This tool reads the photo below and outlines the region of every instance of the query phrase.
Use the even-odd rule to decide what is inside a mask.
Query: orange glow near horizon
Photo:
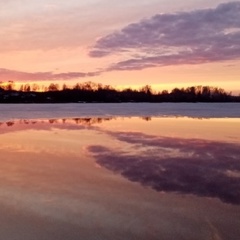
[[[218,11],[218,6],[222,7],[226,6],[233,11],[237,9],[234,4],[226,0],[223,6],[221,0],[202,3],[194,3],[189,0],[175,3],[173,7],[168,4],[159,4],[167,0],[156,1],[151,0],[147,3],[143,0],[137,2],[137,7],[129,8],[129,6],[135,6],[133,1],[120,5],[108,0],[98,5],[94,0],[90,3],[85,4],[71,0],[67,2],[49,5],[44,1],[38,3],[27,0],[23,0],[29,3],[21,8],[13,1],[7,3],[13,10],[12,14],[6,12],[6,18],[5,27],[0,30],[1,39],[0,82],[14,81],[17,88],[24,84],[37,84],[41,86],[39,91],[44,91],[45,87],[51,84],[74,86],[75,84],[89,81],[112,86],[118,89],[128,88],[137,89],[150,84],[155,91],[170,90],[177,88],[196,86],[216,86],[236,95],[240,94],[240,58],[237,54],[238,45],[234,46],[236,50],[233,55],[231,48],[219,48],[218,43],[227,42],[230,36],[234,37],[239,31],[230,25],[221,31],[213,46],[208,46],[210,41],[205,42],[201,37],[203,33],[199,33],[200,40],[191,38],[191,22],[186,18],[186,26],[190,26],[184,37],[181,30],[161,27],[161,22],[148,32],[149,38],[155,44],[149,44],[146,38],[141,38],[141,34],[136,36],[129,26],[133,23],[141,29],[142,22],[147,20],[146,26],[151,26],[151,20],[158,13],[171,17],[172,12],[176,14],[176,19],[165,24],[179,24],[178,18],[184,18],[184,11],[190,14],[195,19],[195,10],[214,13]],[[166,42],[154,42],[156,36],[151,34],[156,31],[159,36],[170,35],[174,32],[177,41],[186,37],[190,45],[171,43],[170,39]],[[207,48],[187,57],[181,52],[191,52],[205,44]],[[198,24],[202,24],[204,30],[206,25],[215,29],[213,23],[198,19]],[[122,30],[127,28],[131,37],[127,38]],[[209,31],[205,37],[210,39],[213,31]],[[107,7],[111,6],[112,12],[106,12]],[[175,58],[179,55],[183,56],[178,62]],[[139,37],[132,44],[131,40],[135,37]],[[91,55],[91,51],[96,51],[95,56]],[[104,54],[98,56],[98,50]],[[211,49],[214,54],[207,54]],[[163,58],[170,55],[170,60]],[[104,43],[99,45],[100,38]],[[79,12],[85,13],[79,17]],[[229,54],[227,58],[224,50]],[[223,16],[221,21],[225,21]]]
[[[60,81],[61,82],[47,81],[42,82],[38,81],[40,82],[12,82],[11,87],[13,90],[22,91],[27,91],[23,89],[29,87],[30,91],[37,92],[44,92],[48,91],[48,87],[52,84],[56,86],[58,90],[63,90],[64,85],[65,86],[70,89],[73,89],[74,87],[77,83],[82,84],[87,83],[92,81],[81,82],[76,80],[76,83],[74,83],[68,84],[64,82]],[[145,84],[139,85],[141,84],[123,85],[115,85],[109,86],[119,91],[121,91],[125,89],[139,90],[143,87],[147,85],[149,85],[154,93],[165,91],[171,92],[174,88],[185,89],[189,87],[204,86],[215,87],[219,87],[220,86],[214,85],[209,86],[207,82],[206,83],[202,83],[202,85],[191,85],[187,83],[179,84],[172,83],[172,84]],[[10,83],[8,82],[0,82],[0,87],[3,87],[5,90]],[[234,91],[232,92],[227,90],[223,88],[226,92],[232,93],[232,95],[236,95],[240,94],[240,91]],[[108,85],[101,84],[103,87]],[[91,82],[94,83],[96,82]]]

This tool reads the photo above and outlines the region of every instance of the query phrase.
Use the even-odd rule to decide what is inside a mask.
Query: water
[[[46,118],[73,117],[88,117],[121,116],[150,116],[154,117],[169,116],[182,116],[202,118],[240,118],[240,103],[176,103],[118,103],[114,104],[110,103],[109,104],[99,103],[92,104],[85,103],[87,104],[0,104],[0,121],[4,120],[19,119]]]
[[[205,240],[219,239],[224,240],[238,240],[240,235],[240,117],[238,104],[132,104],[67,104],[45,105],[0,105],[0,165],[0,237],[5,240],[35,240],[69,239],[73,240],[86,239],[94,240],[123,239],[159,239],[170,240],[174,239]]]

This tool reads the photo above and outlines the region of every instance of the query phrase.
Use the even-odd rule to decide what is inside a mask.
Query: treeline
[[[0,84],[0,103],[57,103],[80,102],[130,102],[240,102],[240,96],[232,96],[232,94],[227,92],[222,88],[206,86],[194,86],[186,88],[175,88],[169,92],[166,90],[158,92],[153,91],[150,85],[143,86],[138,90],[129,88],[121,90],[115,89],[109,85],[105,85],[89,82],[79,83],[72,87],[69,87],[65,84],[60,88],[58,84],[51,83],[48,87],[40,87],[36,84],[32,85],[28,84],[20,86],[19,90],[16,90],[14,86],[14,82],[8,82],[8,84]]]

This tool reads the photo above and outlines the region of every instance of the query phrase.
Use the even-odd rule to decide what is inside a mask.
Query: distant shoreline
[[[7,89],[0,88],[0,104],[3,103],[145,103],[195,103],[232,102],[240,102],[240,96],[234,96],[230,93],[228,93],[223,89],[215,87],[203,86],[195,86],[181,89],[175,88],[170,92],[165,90],[161,92],[154,92],[150,86],[146,86],[138,90],[131,89],[117,90],[109,86],[99,87],[84,86],[77,85],[76,87],[71,89],[67,88],[60,90],[57,88],[50,88],[46,91],[41,92],[24,90],[20,91],[11,89],[10,85]]]

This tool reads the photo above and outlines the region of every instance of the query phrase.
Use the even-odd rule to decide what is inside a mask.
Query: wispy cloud
[[[238,59],[240,58],[240,2],[231,2],[222,4],[213,9],[205,9],[186,12],[179,12],[171,14],[159,14],[147,19],[145,19],[137,23],[131,24],[119,31],[103,37],[96,42],[89,54],[92,57],[102,57],[114,54],[120,55],[123,58],[118,62],[110,66],[107,70],[134,70],[160,66],[184,64],[200,64],[204,63]]]
[[[69,72],[63,73],[43,72],[25,72],[12,70],[1,68],[0,69],[0,81],[10,81],[8,80],[17,81],[42,81],[61,80],[70,80],[80,78],[90,77],[95,76],[99,74],[99,72],[86,72],[88,73],[80,72]]]

